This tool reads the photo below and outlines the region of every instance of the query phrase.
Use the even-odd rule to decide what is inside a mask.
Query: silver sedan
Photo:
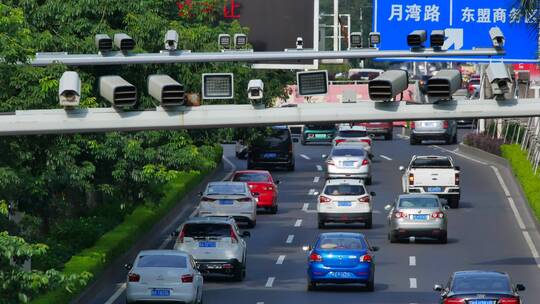
[[[125,265],[129,270],[127,277],[126,300],[127,303],[140,302],[155,302],[160,301],[184,303],[202,303],[203,278],[196,268],[194,261],[190,255],[184,252],[173,250],[148,250],[139,252],[133,265]]]
[[[345,145],[334,146],[329,156],[323,154],[323,158],[326,158],[326,170],[327,178],[350,178],[363,179],[366,185],[370,185],[372,180],[371,171],[371,162],[366,151],[365,151],[363,146],[358,144],[349,144]]]
[[[384,208],[389,212],[388,216],[389,232],[388,236],[391,243],[397,242],[401,239],[412,237],[424,237],[437,239],[441,243],[447,243],[447,217],[446,212],[448,206],[442,205],[438,197],[434,195],[422,194],[402,194],[392,205],[388,205]]]

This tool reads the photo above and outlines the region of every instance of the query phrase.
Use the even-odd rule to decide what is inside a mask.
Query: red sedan
[[[253,194],[258,194],[258,199],[257,208],[263,208],[270,211],[271,213],[276,214],[278,210],[277,199],[278,192],[277,185],[280,181],[274,181],[270,173],[265,170],[244,170],[240,171],[236,171],[232,177],[232,181],[246,182]]]

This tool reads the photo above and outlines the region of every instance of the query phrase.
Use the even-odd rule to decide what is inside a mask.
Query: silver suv
[[[196,263],[197,267],[201,273],[206,274],[212,273],[217,274],[231,275],[235,280],[240,281],[244,279],[246,271],[246,253],[247,247],[244,238],[251,236],[247,230],[241,233],[235,221],[232,217],[197,217],[188,220],[178,228],[178,230],[174,233],[177,237],[174,249],[186,252],[192,255]]]
[[[448,144],[457,144],[457,123],[453,120],[426,120],[424,121],[417,121],[411,122],[410,144],[414,145],[422,143],[422,140],[444,140]]]

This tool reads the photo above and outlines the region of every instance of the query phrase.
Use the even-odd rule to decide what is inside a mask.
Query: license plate
[[[327,137],[326,134],[315,134],[315,138],[319,138],[324,139]]]
[[[233,205],[233,200],[227,199],[223,199],[225,200],[219,200],[220,205]]]
[[[352,206],[352,203],[349,201],[339,201],[338,204],[339,207],[348,207]]]
[[[468,304],[495,304],[496,302],[492,300],[469,300]]]
[[[343,166],[348,167],[353,167],[354,165],[354,161],[343,161]]]
[[[428,215],[420,214],[414,214],[413,216],[412,214],[413,220],[426,220],[428,219]]]
[[[267,158],[275,158],[277,157],[277,153],[266,153],[262,155],[264,156],[262,157]]]
[[[199,242],[199,247],[204,248],[215,248],[216,246],[216,242]]]
[[[426,127],[436,127],[437,125],[437,123],[435,122],[427,122],[423,123],[423,126]]]
[[[329,275],[330,277],[337,278],[352,278],[354,277],[352,273],[348,272],[330,272]]]
[[[167,297],[170,296],[170,290],[166,289],[152,289],[151,292],[151,296],[163,297]]]
[[[429,192],[440,192],[442,191],[441,187],[428,187],[427,190]]]

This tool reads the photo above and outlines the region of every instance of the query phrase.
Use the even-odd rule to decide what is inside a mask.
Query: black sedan
[[[521,304],[521,300],[518,292],[526,289],[522,284],[513,285],[507,273],[490,271],[460,271],[454,273],[451,277],[447,286],[435,285],[434,290],[441,292],[441,304]]]

